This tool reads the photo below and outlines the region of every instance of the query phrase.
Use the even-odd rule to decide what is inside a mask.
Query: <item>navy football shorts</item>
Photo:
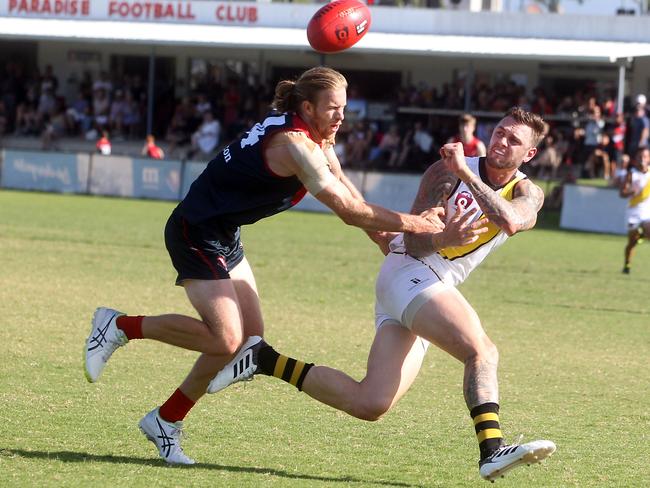
[[[174,267],[178,273],[176,284],[180,286],[185,279],[211,280],[230,279],[229,271],[242,261],[244,252],[240,239],[240,227],[213,221],[209,223],[197,225],[190,224],[186,219],[176,213],[172,213],[167,222],[165,229],[165,243]]]

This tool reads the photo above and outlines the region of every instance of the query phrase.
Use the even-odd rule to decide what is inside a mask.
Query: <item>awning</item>
[[[0,17],[0,38],[40,40],[58,40],[90,42],[131,43],[154,45],[183,45],[217,47],[235,47],[255,49],[309,50],[305,29],[285,28],[131,22],[18,18]],[[650,43],[526,38],[413,34],[370,32],[349,52],[388,54],[400,54],[467,57],[476,57],[577,62],[613,62],[641,56],[650,56]]]

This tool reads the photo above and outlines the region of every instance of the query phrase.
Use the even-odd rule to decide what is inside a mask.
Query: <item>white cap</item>
[[[640,94],[636,96],[635,103],[641,105],[645,105],[647,101],[646,97],[644,94]]]

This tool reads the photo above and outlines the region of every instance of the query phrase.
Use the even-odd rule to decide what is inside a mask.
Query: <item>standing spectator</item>
[[[239,111],[241,104],[241,96],[236,79],[229,79],[227,87],[223,95],[223,119],[224,131],[228,139],[235,138],[238,129],[237,124],[239,117]]]
[[[140,105],[134,97],[131,91],[126,91],[125,98],[125,106],[122,120],[126,137],[133,138],[139,137],[142,117]]]
[[[145,143],[141,151],[141,154],[148,157],[152,159],[156,159],[160,160],[164,159],[165,155],[163,149],[157,145],[156,146],[155,138],[152,134],[148,134],[146,138]]]
[[[122,90],[119,89],[115,91],[113,100],[110,104],[109,125],[110,129],[114,135],[114,140],[123,140],[125,133],[125,119],[128,115],[129,107]]]
[[[635,111],[631,119],[629,129],[630,135],[629,144],[626,152],[631,156],[635,155],[638,148],[648,146],[648,142],[650,133],[650,120],[646,113],[646,96],[641,94],[636,97],[635,104]]]
[[[614,126],[610,129],[610,137],[612,146],[614,150],[614,162],[617,167],[621,167],[623,155],[625,154],[625,140],[627,127],[625,121],[624,113],[617,113]]]
[[[486,150],[485,145],[474,133],[476,129],[476,120],[471,114],[464,114],[459,117],[458,124],[459,133],[447,141],[450,143],[454,143],[458,142],[462,144],[464,153],[466,157],[481,157],[486,155]]]
[[[200,152],[202,157],[209,156],[217,147],[219,142],[221,129],[219,121],[215,119],[211,111],[208,111],[203,114],[203,122],[192,136],[192,149],[188,157],[193,158],[197,152]]]
[[[0,98],[0,140],[4,136],[7,131],[9,124],[9,113],[7,109],[4,101]]]
[[[48,64],[45,68],[45,71],[41,78],[40,89],[41,93],[47,90],[51,90],[52,94],[56,94],[59,85],[57,77],[53,74],[53,70],[52,65]]]
[[[109,137],[108,131],[104,130],[101,133],[101,137],[97,140],[96,144],[96,148],[99,153],[103,155],[110,155],[112,151],[112,146]]]
[[[587,122],[585,123],[584,130],[584,151],[581,160],[581,164],[584,164],[590,178],[594,178],[595,176],[593,164],[594,160],[593,155],[601,143],[605,123],[602,117],[601,110],[598,105],[594,105],[589,109]],[[606,169],[607,178],[609,173]],[[609,164],[609,159],[607,162],[607,167]]]

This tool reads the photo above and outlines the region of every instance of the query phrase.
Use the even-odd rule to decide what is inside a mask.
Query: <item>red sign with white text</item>
[[[259,23],[259,6],[252,2],[226,2],[193,0],[177,1],[152,0],[5,0],[0,5],[0,15],[23,17],[73,19],[83,18],[94,20],[139,21],[157,21],[185,23],[235,25],[253,25]]]

